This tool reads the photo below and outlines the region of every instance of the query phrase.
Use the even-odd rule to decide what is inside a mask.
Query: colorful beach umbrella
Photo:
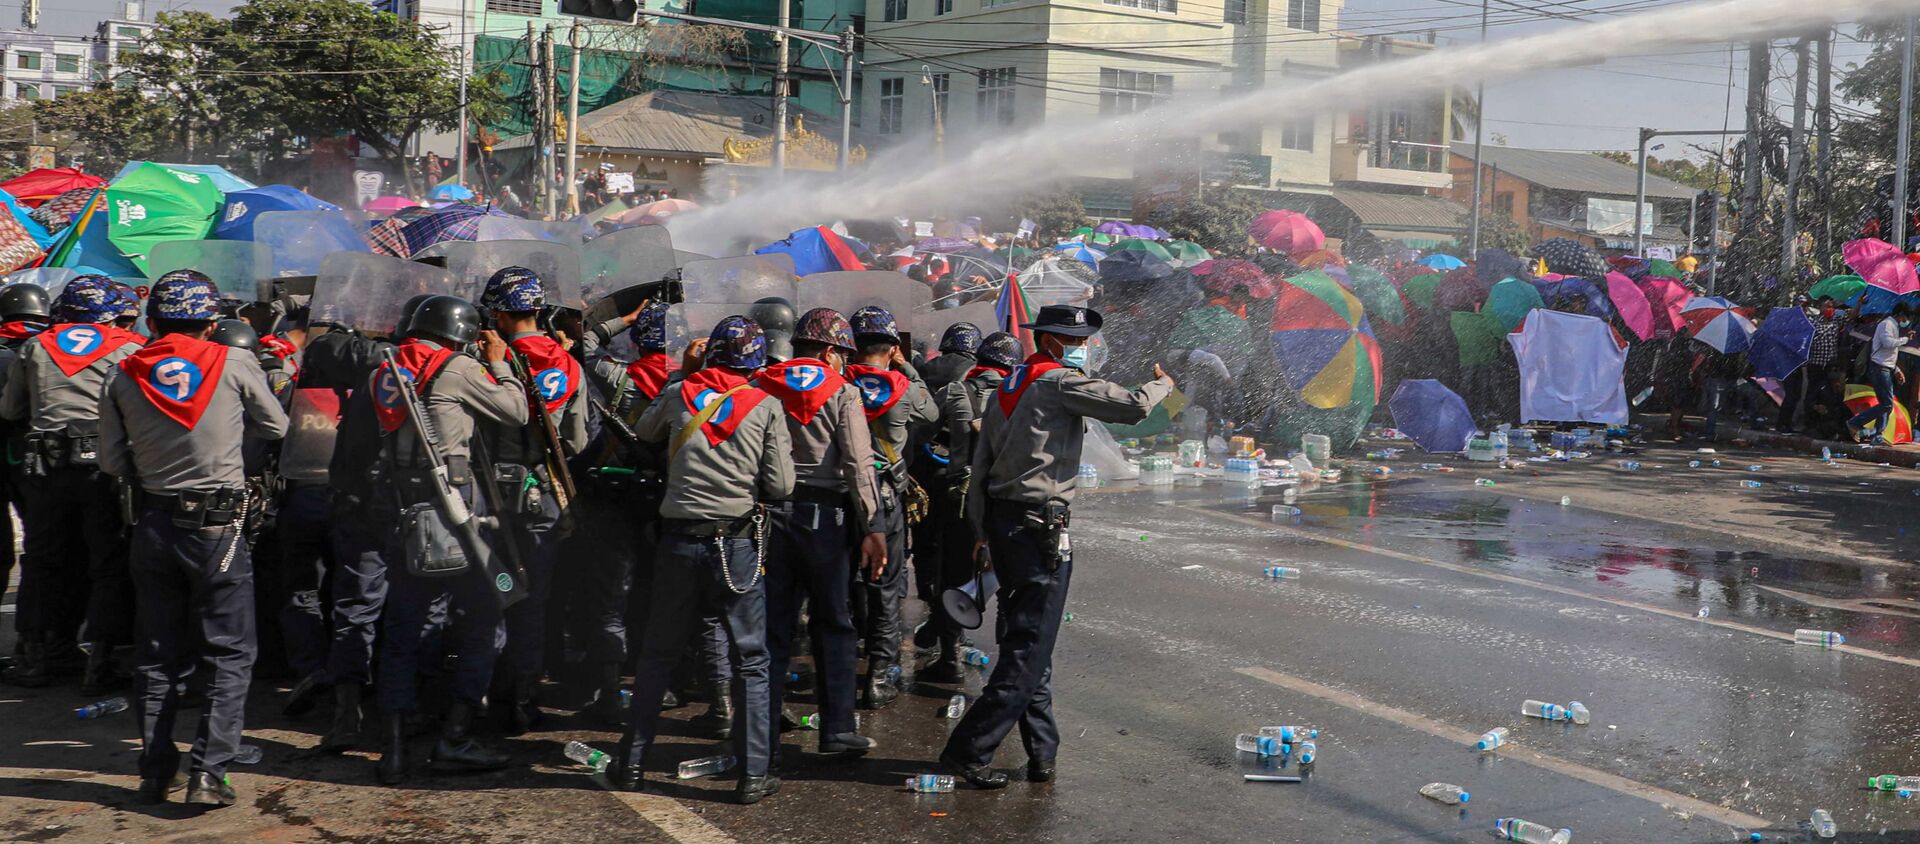
[[[1920,290],[1920,277],[1917,277],[1913,263],[1904,253],[1887,242],[1875,239],[1860,239],[1845,243],[1842,251],[1847,265],[1856,271],[1868,284],[1885,289],[1897,295]]]
[[[1755,377],[1783,379],[1807,362],[1815,329],[1811,321],[1800,307],[1781,307],[1773,309],[1751,337],[1748,355]]]
[[[1868,286],[1864,279],[1855,275],[1835,275],[1818,281],[1808,289],[1807,294],[1810,299],[1830,298],[1836,302],[1846,302],[1858,295]]]
[[[758,248],[753,254],[787,254],[793,259],[796,275],[802,276],[825,272],[846,271],[859,271],[868,269],[860,260],[849,242],[824,225],[795,230],[786,239]]]
[[[1259,246],[1284,254],[1293,255],[1323,249],[1325,242],[1325,236],[1321,228],[1303,213],[1287,210],[1269,210],[1258,215],[1249,223],[1248,234]]]
[[[1059,243],[1055,248],[1073,258],[1093,267],[1098,267],[1100,261],[1108,256],[1106,252],[1095,248],[1081,241],[1076,240]]]
[[[1755,328],[1747,311],[1720,297],[1703,297],[1694,297],[1679,313],[1691,331],[1693,339],[1711,347],[1724,354],[1736,354],[1747,350]]]
[[[175,240],[196,240],[205,238],[211,228],[224,199],[222,191],[208,174],[191,169],[143,162],[127,171],[106,189],[107,238],[143,275],[147,269],[147,253],[157,243]]]
[[[1904,405],[1895,400],[1889,419],[1890,423],[1885,431],[1880,430],[1878,425],[1867,426],[1862,433],[1882,436],[1891,444],[1895,445],[1913,442],[1913,433],[1910,415]],[[1871,386],[1857,384],[1847,384],[1843,400],[1848,410],[1857,414],[1878,405],[1878,396]]]
[[[1607,273],[1605,281],[1607,295],[1623,324],[1641,340],[1652,339],[1655,335],[1655,321],[1652,307],[1641,287],[1624,273],[1616,271]]]
[[[1381,352],[1359,298],[1323,273],[1308,272],[1283,281],[1276,299],[1270,342],[1282,375],[1308,405],[1321,409],[1377,404],[1381,377]]]

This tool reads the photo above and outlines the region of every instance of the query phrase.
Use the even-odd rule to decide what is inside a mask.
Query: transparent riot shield
[[[341,409],[338,393],[331,389],[309,389],[297,389],[289,405],[289,429],[281,446],[280,475],[286,479],[296,481],[325,481],[334,447]]]
[[[715,325],[728,316],[735,315],[748,316],[751,303],[682,303],[671,305],[666,316],[667,338],[667,352],[676,365],[693,340],[709,338]]]
[[[692,262],[706,260],[714,260],[713,256],[676,249],[674,251],[676,266],[683,267]]]
[[[589,230],[586,226],[574,220],[548,221],[538,221],[509,216],[494,215],[490,214],[482,218],[478,224],[476,241],[544,240],[578,248]]]
[[[56,297],[59,290],[63,289],[66,283],[83,274],[75,270],[64,268],[46,268],[42,267],[16,271],[0,279],[0,286],[22,283],[29,283],[37,285],[48,291],[50,299]]]
[[[776,297],[794,301],[796,295],[792,261],[789,255],[777,254],[764,256],[754,255],[721,259],[696,260],[681,267],[685,301],[689,303],[750,303],[763,298]]]
[[[363,233],[366,229],[341,210],[309,210],[305,211],[272,211],[259,214],[253,225],[254,242],[266,247],[271,251],[272,278],[317,275],[321,263],[327,255],[337,252],[370,252],[371,248]]]
[[[157,280],[165,273],[181,269],[194,269],[210,277],[224,300],[241,303],[263,301],[270,298],[270,281],[272,270],[272,256],[269,248],[256,242],[199,240],[181,240],[158,243],[148,252],[150,278]]]
[[[953,308],[916,312],[912,318],[913,331],[916,339],[924,341],[929,349],[937,350],[940,339],[948,328],[957,322],[970,322],[981,330],[982,336],[1004,330],[997,320],[994,303],[985,301]]]
[[[832,308],[851,318],[853,313],[863,307],[880,306],[892,313],[903,330],[913,331],[913,314],[931,300],[931,288],[898,272],[874,270],[817,273],[803,277],[798,281],[796,308],[801,313],[816,307]]]
[[[333,323],[375,333],[391,333],[397,325],[404,303],[414,295],[429,294],[453,295],[471,300],[477,297],[480,287],[470,285],[446,270],[402,259],[368,253],[341,252],[330,255],[323,260],[310,304],[311,320],[317,323]]]
[[[537,240],[500,240],[477,242],[449,241],[433,245],[416,253],[412,258],[446,257],[448,270],[465,285],[470,285],[478,296],[492,276],[502,268],[520,266],[533,270],[541,279],[549,304],[585,310],[587,304],[582,294],[580,254],[577,248],[556,242]]]
[[[649,225],[624,229],[606,234],[587,242],[581,249],[582,284],[588,300],[595,301],[609,292],[658,281],[670,275],[678,266],[668,232],[664,226]]]

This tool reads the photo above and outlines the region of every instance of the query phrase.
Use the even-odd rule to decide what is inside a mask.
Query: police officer
[[[14,284],[0,287],[0,392],[4,391],[5,378],[22,347],[46,328],[50,318],[51,302],[46,290],[35,284]],[[0,519],[0,592],[4,594],[14,565],[14,531],[12,518]],[[4,514],[9,505],[25,508],[20,493],[19,469],[10,461],[0,479],[0,514]],[[8,454],[24,455],[24,427],[11,421],[0,421],[0,440],[5,442]],[[25,638],[19,625],[25,613],[15,612],[16,631],[15,656],[24,654]],[[0,668],[5,668],[6,659],[0,657]]]
[[[19,686],[46,686],[60,675],[74,673],[82,663],[75,636],[83,618],[94,647],[85,659],[84,692],[103,693],[129,679],[110,660],[114,647],[132,644],[132,598],[127,569],[126,543],[112,480],[98,471],[96,430],[102,386],[114,367],[142,345],[143,338],[110,324],[126,306],[107,278],[90,274],[70,280],[53,306],[52,326],[21,347],[0,394],[0,417],[24,423],[27,429],[24,459],[25,535],[19,623],[28,640],[24,661],[7,672],[4,679]],[[162,278],[201,277],[183,269]]]
[[[906,590],[907,527],[909,431],[938,420],[938,410],[917,372],[904,357],[894,317],[885,308],[870,306],[857,310],[850,322],[858,348],[855,360],[846,367],[847,375],[861,391],[879,471],[881,504],[868,530],[887,536],[887,558],[881,569],[864,571],[856,587],[855,610],[865,641],[867,668],[862,701],[867,708],[879,709],[898,699],[901,638],[900,605]]]
[[[560,506],[562,482],[549,467],[564,466],[570,454],[579,454],[588,444],[586,396],[579,389],[583,377],[579,362],[552,337],[540,331],[537,319],[547,300],[538,275],[524,267],[506,267],[492,275],[480,301],[511,349],[510,361],[528,395],[529,421],[517,426],[483,425],[501,496],[508,509],[514,540],[519,542],[527,579],[527,596],[506,611],[507,642],[502,657],[506,673],[494,687],[507,693],[495,697],[505,711],[508,735],[524,734],[540,717],[535,695],[544,670],[548,598],[567,525]],[[546,441],[549,424],[561,441]]]
[[[425,660],[437,660],[438,652],[426,651],[437,634],[455,658],[449,703],[432,756],[433,770],[444,773],[496,770],[509,764],[508,756],[485,746],[470,735],[473,719],[489,690],[501,632],[501,611],[490,582],[475,570],[448,577],[422,578],[395,564],[387,570],[389,589],[384,609],[377,690],[385,721],[383,752],[377,771],[382,783],[397,784],[407,777],[406,716],[418,709],[417,678]],[[408,322],[405,339],[393,353],[429,416],[455,487],[472,499],[473,484],[484,481],[486,468],[473,466],[471,443],[478,423],[515,427],[527,424],[529,407],[522,386],[507,359],[510,347],[494,331],[481,332],[479,310],[465,299],[437,295],[419,303]],[[381,494],[398,508],[432,500],[423,445],[408,422],[398,380],[383,364],[368,382],[379,427],[384,432],[382,465],[390,469]],[[479,338],[485,364],[459,351]],[[385,557],[391,561],[404,560],[404,551],[390,543]],[[442,635],[435,605],[445,605],[446,629]]]
[[[646,629],[636,669],[632,708],[616,783],[628,791],[642,788],[645,753],[656,735],[661,701],[672,669],[703,607],[718,607],[727,629],[734,678],[735,716],[732,739],[743,772],[735,790],[738,802],[750,805],[778,791],[781,780],[770,771],[772,727],[770,723],[765,593],[762,588],[762,554],[767,544],[764,502],[789,499],[794,483],[793,449],[779,403],[747,381],[752,372],[765,364],[765,341],[756,324],[742,316],[728,316],[715,326],[708,341],[690,346],[680,372],[641,417],[636,430],[642,440],[667,443],[669,472]]]
[[[256,650],[251,556],[241,531],[248,509],[260,504],[248,495],[241,452],[243,439],[275,440],[286,434],[287,419],[252,354],[208,341],[217,315],[214,286],[198,273],[169,273],[152,288],[147,323],[156,340],[120,362],[98,404],[99,461],[103,471],[137,485],[143,495],[130,562],[138,599],[135,620],[139,635],[140,795],[159,803],[180,783],[179,756],[173,737],[180,687],[195,670],[206,678],[206,703],[193,749],[186,803],[211,806],[230,806],[236,798],[225,772],[241,742],[245,706]]]
[[[982,330],[973,323],[961,321],[947,327],[940,338],[938,349],[941,354],[918,368],[929,391],[937,396],[950,384],[964,378],[977,364],[977,352],[982,341]]]
[[[1088,339],[1100,330],[1102,318],[1090,308],[1049,304],[1027,328],[1035,332],[1038,351],[1006,377],[989,401],[975,449],[967,502],[969,519],[981,527],[999,583],[999,659],[980,697],[951,734],[941,757],[942,766],[979,789],[1005,788],[1009,775],[987,767],[1000,743],[1017,723],[1028,758],[1028,781],[1052,781],[1059,741],[1051,700],[1051,662],[1073,565],[1067,529],[1087,418],[1119,424],[1138,424],[1173,390],[1173,380],[1156,364],[1155,380],[1133,390],[1086,375]]]
[[[816,668],[816,694],[822,718],[819,751],[827,754],[868,752],[875,744],[857,733],[854,717],[856,638],[849,600],[853,538],[858,531],[861,569],[876,570],[887,565],[885,535],[871,530],[879,499],[870,437],[860,390],[839,374],[856,348],[848,321],[836,311],[817,307],[803,315],[793,338],[793,360],[765,368],[753,382],[781,401],[792,442],[796,482],[792,499],[778,507],[774,541],[768,551],[766,586],[771,667],[770,724],[779,722],[802,600],[806,600]]]
[[[929,496],[930,514],[911,527],[912,553],[916,590],[922,601],[930,607],[937,607],[947,548],[940,535],[958,518],[959,507],[950,504],[963,494],[950,483],[955,470],[948,454],[946,425],[935,425],[912,432],[918,451],[909,467],[909,474]],[[939,340],[939,355],[931,360],[915,363],[937,407],[947,386],[966,377],[975,367],[982,334],[975,324],[961,321],[946,328]],[[937,617],[915,632],[915,643],[924,650],[933,648],[938,632]],[[933,681],[921,671],[915,678]],[[935,665],[936,676],[947,672]],[[957,682],[957,677],[936,682]]]

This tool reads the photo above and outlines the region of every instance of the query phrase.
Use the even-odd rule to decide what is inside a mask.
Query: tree
[[[1190,197],[1182,202],[1160,205],[1150,213],[1147,220],[1149,224],[1165,230],[1175,238],[1193,241],[1217,256],[1238,256],[1247,253],[1251,243],[1247,230],[1248,223],[1267,208],[1251,194],[1222,186],[1214,186],[1205,190],[1202,196]]]
[[[1533,243],[1532,238],[1509,214],[1488,208],[1481,214],[1479,244],[1481,249],[1500,249],[1517,256],[1527,254]],[[1471,213],[1460,215],[1457,224],[1462,234],[1455,243],[1438,247],[1433,251],[1453,255],[1470,261],[1474,258],[1468,255],[1469,247],[1466,234],[1471,228]]]
[[[1724,198],[1731,189],[1731,174],[1716,159],[1701,163],[1685,158],[1663,159],[1648,155],[1648,174],[1662,177],[1697,189],[1713,191]],[[1638,167],[1633,153],[1609,150],[1595,152],[1597,156],[1631,167]]]
[[[1034,221],[1036,228],[1036,236],[1040,238],[1067,238],[1075,229],[1092,224],[1081,197],[1073,191],[1065,189],[1049,193],[1029,195],[1016,204],[1012,212],[1015,219],[1025,218]]]
[[[124,66],[126,79],[113,82],[158,92],[158,98],[169,106],[165,112],[172,124],[169,133],[179,145],[175,158],[190,162],[209,160],[228,151],[224,139],[243,125],[228,121],[224,104],[243,100],[250,79],[241,75],[244,63],[267,46],[235,39],[230,22],[203,12],[163,12],[156,17],[156,26],[143,37],[139,51],[115,59]]]
[[[82,169],[95,173],[113,173],[127,160],[169,158],[177,148],[178,117],[170,100],[144,96],[135,90],[104,84],[98,88],[32,103],[32,112],[42,129],[66,136],[68,142],[58,147],[62,159],[77,158]]]

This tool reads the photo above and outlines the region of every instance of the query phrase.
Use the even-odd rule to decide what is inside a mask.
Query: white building
[[[68,36],[16,30],[0,31],[0,101],[28,101],[53,98],[87,89],[104,80],[111,78],[129,50],[137,50],[139,40],[154,25],[143,20],[140,0],[126,0],[120,5],[120,16],[99,22],[95,36]]]

